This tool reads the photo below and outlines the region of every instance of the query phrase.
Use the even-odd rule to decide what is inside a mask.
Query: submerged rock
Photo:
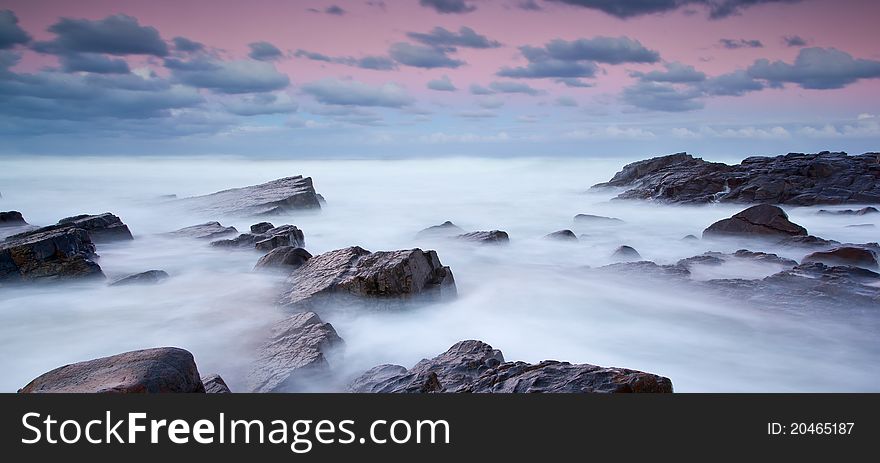
[[[878,262],[877,255],[874,251],[864,248],[848,246],[844,246],[825,251],[814,252],[803,258],[803,263],[819,262],[831,266],[836,266],[845,265],[874,269],[878,268]]]
[[[642,257],[637,250],[631,247],[626,245],[622,245],[615,250],[611,257],[614,259],[621,261],[638,261],[642,260]]]
[[[203,393],[205,390],[192,354],[186,350],[170,347],[164,347],[130,352],[64,366],[41,375],[19,390],[20,393]]]
[[[730,218],[716,222],[703,231],[703,237],[715,237],[734,236],[760,238],[782,239],[794,236],[808,236],[806,229],[790,221],[787,214],[777,206],[766,204],[761,204],[750,207],[734,215]]]
[[[747,261],[771,264],[789,267],[793,267],[799,264],[797,261],[781,257],[776,254],[761,252],[757,252],[741,249],[731,254],[716,252],[707,252],[701,255],[679,260],[676,265],[688,268],[695,264],[704,265],[720,265],[726,262],[735,261]]]
[[[509,242],[509,237],[506,232],[499,230],[493,230],[489,231],[478,231],[457,235],[455,239],[484,244],[503,244]]]
[[[465,233],[465,230],[459,227],[450,221],[447,221],[441,224],[429,227],[418,232],[416,236],[418,238],[434,238],[439,237],[443,238],[448,237],[453,237]]]
[[[672,383],[668,378],[637,371],[619,368],[605,368],[587,364],[574,365],[569,363],[549,360],[534,364],[522,362],[505,362],[502,352],[480,341],[468,340],[457,343],[444,353],[432,359],[422,360],[410,369],[394,365],[381,365],[366,372],[352,382],[349,389],[353,392],[393,393],[457,392],[478,393],[602,393],[625,392],[673,392]]]
[[[32,232],[8,238],[0,244],[0,281],[30,281],[75,278],[104,278],[103,273],[99,265],[92,260],[97,257],[89,232],[83,229],[66,227]]]
[[[253,270],[277,269],[292,270],[300,267],[308,261],[312,256],[309,252],[304,249],[291,246],[282,246],[272,250],[260,258],[256,264]]]
[[[201,378],[206,393],[231,393],[231,391],[221,376],[217,374],[213,374],[205,377]]]
[[[146,285],[157,284],[163,281],[169,277],[168,273],[162,270],[151,270],[127,276],[114,281],[109,285],[111,286],[140,285]]]
[[[274,180],[263,184],[226,190],[203,196],[180,199],[178,203],[205,213],[217,215],[257,216],[264,215],[275,215],[299,210],[320,209],[321,206],[310,177],[295,176]]]
[[[234,227],[224,227],[219,222],[213,221],[202,224],[190,226],[171,232],[165,234],[166,236],[192,238],[205,240],[218,238],[222,236],[227,236],[238,232]]]
[[[578,223],[596,225],[617,225],[625,223],[623,220],[617,218],[607,217],[589,214],[577,214],[574,218],[574,222]]]
[[[818,215],[840,215],[853,216],[851,215],[859,216],[880,213],[880,210],[872,206],[868,206],[857,210],[850,209],[842,210],[828,210],[822,209],[817,212]]]
[[[573,231],[566,229],[547,234],[544,238],[546,239],[560,241],[578,241],[577,237]]]
[[[5,227],[16,227],[28,225],[28,224],[24,219],[21,212],[15,211],[7,211],[3,212],[0,212],[0,228]]]
[[[283,306],[299,310],[311,310],[335,302],[349,302],[358,301],[381,305],[391,305],[417,298],[425,300],[441,300],[455,295],[455,284],[451,268],[442,265],[435,251],[423,251],[419,249],[371,252],[358,247],[350,247],[324,253],[313,257],[292,272],[286,283],[288,289],[281,295],[280,302]]]

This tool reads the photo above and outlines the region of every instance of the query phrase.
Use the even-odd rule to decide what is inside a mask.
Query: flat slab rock
[[[454,296],[456,292],[454,278],[450,268],[442,265],[435,251],[424,251],[417,249],[371,252],[359,247],[350,247],[324,253],[313,257],[293,271],[285,283],[287,287],[279,301],[282,306],[298,310],[313,310],[332,303],[367,302],[373,305],[388,306],[414,299],[435,301]]]
[[[265,252],[282,246],[305,247],[305,242],[304,233],[294,225],[284,225],[277,227],[272,227],[267,229],[261,224],[256,224],[251,227],[251,232],[242,234],[235,238],[212,241],[210,244],[215,247],[236,248],[251,248]],[[258,233],[254,232],[256,226],[256,230],[263,230]]]
[[[24,237],[30,235],[56,230],[72,229],[75,228],[87,231],[92,242],[97,244],[117,241],[132,240],[133,237],[127,225],[123,223],[119,217],[108,212],[95,215],[83,214],[62,219],[56,224],[38,228],[33,230],[29,230],[9,237],[6,239],[15,239]]]
[[[170,347],[158,348],[134,351],[64,366],[41,375],[19,390],[20,393],[204,393],[205,389],[192,354],[186,350]]]
[[[211,239],[215,239],[237,233],[236,227],[228,227],[222,226],[219,222],[214,221],[191,226],[171,232],[165,233],[164,236],[198,239],[206,240]]]
[[[152,285],[157,284],[169,278],[169,274],[162,270],[149,270],[147,271],[130,275],[120,278],[110,283],[110,286],[144,285]]]
[[[755,202],[806,206],[824,204],[867,204],[880,203],[880,153],[867,153],[851,157],[845,153],[820,152],[815,154],[792,153],[775,157],[750,157],[736,165],[708,162],[685,153],[681,153],[644,160],[627,165],[609,181],[593,186],[593,188],[627,188],[617,199],[636,199],[689,204],[716,202],[751,203]]]
[[[310,177],[294,176],[275,180],[262,184],[226,190],[207,195],[181,199],[176,202],[192,209],[218,215],[255,216],[274,215],[299,210],[320,209],[321,205]]]
[[[434,392],[457,393],[589,393],[642,392],[673,392],[672,382],[667,378],[629,369],[601,367],[587,364],[574,364],[549,360],[534,364],[522,362],[505,362],[502,352],[481,341],[469,340],[456,343],[450,349],[434,358],[421,361],[409,369],[395,365],[381,365],[369,370],[352,382],[349,388],[351,392],[372,393],[419,393]]]
[[[459,240],[483,244],[504,244],[510,241],[508,233],[500,230],[493,230],[489,231],[476,231],[458,235],[455,238]]]
[[[0,281],[40,281],[60,279],[87,278],[104,278],[101,267],[93,261],[96,249],[90,237],[90,233],[83,229],[65,227],[32,232],[8,238],[0,243]]]

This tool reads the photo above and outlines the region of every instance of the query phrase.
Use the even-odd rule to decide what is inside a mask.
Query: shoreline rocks
[[[766,204],[760,204],[748,208],[734,215],[730,218],[721,220],[714,223],[704,230],[702,238],[713,237],[729,237],[733,236],[765,238],[785,238],[797,236],[808,236],[806,229],[790,221],[787,214],[778,206]]]
[[[29,225],[24,219],[22,213],[18,211],[5,211],[0,213],[0,228],[11,227],[17,227],[22,226]]]
[[[852,266],[873,269],[878,269],[878,260],[877,253],[871,250],[859,247],[847,246],[842,246],[826,251],[820,251],[812,253],[804,257],[801,263],[821,263],[830,266]]]
[[[509,236],[506,232],[499,230],[492,230],[490,231],[477,231],[458,235],[454,238],[458,240],[484,244],[504,244],[509,242]]]
[[[600,216],[591,214],[577,214],[573,219],[575,223],[595,225],[619,225],[624,223],[624,221],[618,218]]]
[[[251,233],[244,233],[232,239],[224,239],[213,241],[209,244],[214,247],[233,248],[252,248],[264,252],[283,246],[304,247],[305,243],[304,233],[295,226],[291,225],[284,225],[276,227],[267,222],[251,225]],[[263,230],[259,233],[254,233],[255,230]]]
[[[856,210],[851,209],[841,210],[830,210],[822,209],[817,212],[817,215],[847,216],[862,216],[864,215],[880,213],[880,210],[874,207],[869,206]]]
[[[180,237],[204,240],[213,239],[232,234],[237,233],[236,227],[224,227],[219,222],[214,221],[201,224],[185,227],[172,232],[163,233],[164,236],[173,237]]]
[[[105,278],[101,268],[93,259],[97,257],[95,246],[86,230],[69,227],[38,230],[6,239],[0,243],[0,281],[38,281],[81,278]]]
[[[270,251],[259,259],[254,268],[255,271],[276,269],[293,270],[300,267],[313,257],[309,252],[304,249],[291,246],[281,246]]]
[[[465,230],[450,221],[447,221],[441,224],[429,227],[422,230],[416,234],[416,238],[444,238],[457,236],[465,233]]]
[[[279,179],[257,185],[225,190],[207,195],[180,199],[175,202],[190,208],[214,215],[257,216],[267,216],[303,210],[319,210],[322,206],[310,177],[294,176]]]
[[[94,215],[85,214],[69,217],[59,220],[56,224],[37,228],[13,235],[6,238],[8,240],[13,240],[39,233],[70,229],[81,229],[88,232],[91,242],[98,244],[126,240],[132,240],[133,237],[127,225],[123,223],[119,217],[111,213],[107,212],[102,214]]]
[[[544,238],[545,239],[557,241],[571,241],[575,242],[579,240],[578,239],[574,232],[570,230],[566,229],[565,230],[561,230],[545,235]]]
[[[625,262],[634,261],[638,261],[643,260],[642,257],[637,250],[632,247],[626,245],[622,245],[615,250],[611,257],[611,258],[616,260]]]
[[[120,278],[110,283],[109,286],[145,285],[151,285],[159,283],[170,277],[168,273],[162,270],[149,270],[147,271],[130,275]]]

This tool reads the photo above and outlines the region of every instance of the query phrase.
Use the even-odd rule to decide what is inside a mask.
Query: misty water
[[[202,374],[220,373],[233,390],[243,390],[249,362],[272,323],[285,315],[274,303],[282,277],[251,272],[259,253],[213,249],[204,241],[162,237],[161,233],[212,220],[246,231],[255,219],[201,215],[179,209],[161,195],[191,196],[298,174],[314,177],[316,190],[328,200],[320,212],[271,217],[274,225],[293,224],[305,231],[307,249],[313,254],[354,245],[373,251],[410,248],[437,249],[442,262],[453,269],[459,295],[455,300],[393,312],[355,311],[321,313],[346,342],[344,357],[333,364],[341,380],[323,387],[334,390],[357,373],[381,363],[411,364],[438,354],[460,339],[480,339],[503,351],[506,359],[534,362],[547,359],[638,369],[670,377],[677,391],[877,391],[880,378],[879,307],[865,307],[844,311],[812,306],[786,311],[749,305],[695,289],[582,271],[613,262],[611,253],[623,243],[637,249],[644,258],[664,265],[708,251],[730,252],[743,247],[801,260],[806,251],[739,243],[712,243],[680,240],[743,208],[733,205],[686,207],[613,201],[614,192],[586,192],[590,185],[606,180],[631,159],[546,159],[292,160],[100,158],[25,158],[0,160],[0,210],[20,210],[31,224],[45,225],[74,214],[112,212],[120,216],[136,236],[134,241],[98,245],[99,263],[109,279],[151,269],[165,269],[172,278],[156,286],[108,287],[104,281],[0,287],[0,391],[15,391],[39,374],[65,364],[147,347],[176,346],[192,351]],[[877,228],[846,226],[880,222],[875,216],[853,217],[817,216],[815,208],[786,208],[792,219],[815,235],[844,242],[878,241]],[[483,246],[444,240],[416,240],[418,230],[450,220],[466,230],[506,230],[512,239],[508,246]],[[693,279],[762,278],[781,269],[770,265],[745,263],[694,270]],[[578,212],[616,217],[626,222],[616,227],[593,227],[572,222]],[[547,241],[544,234],[570,228],[581,237],[577,243]]]

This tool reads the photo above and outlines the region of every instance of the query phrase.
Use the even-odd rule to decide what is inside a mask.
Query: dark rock
[[[876,225],[872,224],[851,224],[853,225],[848,225],[844,227],[846,228],[876,228]]]
[[[726,262],[738,260],[745,260],[763,263],[792,267],[799,264],[794,260],[781,257],[775,254],[760,252],[755,252],[743,249],[730,254],[715,252],[708,252],[701,255],[679,260],[676,265],[690,268],[693,264],[708,265],[720,265]]]
[[[0,212],[0,227],[16,227],[21,226],[28,225],[24,219],[21,212],[15,211],[7,211],[5,212]]]
[[[93,243],[103,243],[122,240],[131,240],[133,238],[127,226],[122,222],[120,218],[111,213],[103,213],[105,214],[93,215],[85,214],[66,218],[61,220],[56,224],[31,230],[8,237],[7,240],[12,240],[25,237],[34,234],[39,234],[56,230],[62,230],[75,228],[84,230],[88,232],[90,239]]]
[[[676,265],[690,269],[691,265],[706,265],[715,266],[722,265],[725,261],[722,254],[709,252],[702,255],[687,258],[679,260]]]
[[[350,385],[351,392],[406,393],[443,392],[492,393],[602,393],[625,392],[673,392],[670,379],[642,372],[618,368],[605,368],[587,364],[575,365],[565,362],[545,361],[535,365],[522,362],[505,362],[501,352],[482,342],[470,340],[457,343],[444,353],[432,359],[424,359],[408,370],[400,366],[382,365],[365,372]]]
[[[254,224],[250,226],[250,233],[257,235],[265,233],[275,227],[274,225],[268,222],[259,222],[261,223]]]
[[[187,227],[171,232],[165,234],[166,236],[181,237],[206,240],[209,239],[213,239],[237,233],[237,230],[233,227],[224,227],[218,222],[215,221]]]
[[[561,241],[578,241],[578,239],[574,232],[567,230],[562,230],[554,232],[549,234],[544,237],[546,239]]]
[[[310,310],[336,302],[369,302],[380,305],[393,305],[415,298],[426,300],[441,300],[455,295],[455,283],[451,270],[441,264],[436,252],[417,249],[390,251],[370,252],[359,247],[350,247],[325,253],[311,258],[303,265],[292,272],[286,283],[288,288],[282,295],[280,302],[283,306],[300,310]]]
[[[0,281],[30,281],[75,278],[104,277],[100,266],[92,260],[96,257],[95,248],[87,231],[79,228],[59,228],[32,232],[16,237],[11,237],[0,243]]]
[[[622,219],[601,216],[589,214],[577,214],[574,218],[574,222],[578,223],[596,225],[618,225],[624,223]]]
[[[830,248],[839,245],[839,242],[825,239],[811,235],[804,236],[793,236],[785,238],[777,243],[785,247],[800,248]]]
[[[235,238],[212,241],[210,245],[214,247],[231,248],[246,248],[253,249],[258,241],[261,241],[267,238],[266,235],[248,233],[241,234]]]
[[[272,250],[260,258],[256,264],[253,270],[277,269],[292,270],[300,267],[308,261],[312,256],[309,252],[304,249],[291,246],[282,246]]]
[[[617,248],[613,254],[611,258],[622,261],[639,261],[643,259],[636,249],[629,246],[624,245]]]
[[[169,277],[168,273],[161,270],[151,270],[131,275],[121,278],[111,283],[110,286],[139,285],[146,285],[157,284]]]
[[[729,218],[714,223],[703,232],[703,237],[734,236],[761,238],[781,239],[793,236],[804,236],[808,234],[806,229],[790,221],[786,213],[777,206],[766,204],[760,204],[748,208]]]
[[[615,273],[630,278],[662,278],[685,279],[690,278],[690,272],[686,267],[677,265],[659,265],[651,261],[639,261],[635,262],[621,262],[603,266],[596,269],[596,271],[604,273]]]
[[[755,252],[743,249],[736,251],[733,255],[733,257],[741,259],[746,259],[759,262],[795,267],[798,263],[794,260],[778,256],[777,254],[761,252]]]
[[[177,348],[165,347],[130,352],[64,366],[39,376],[18,392],[24,393],[203,393],[205,390],[192,354],[185,350]]]
[[[647,199],[675,203],[706,203],[710,202],[763,203],[801,205],[859,203],[880,203],[880,153],[868,153],[851,157],[844,153],[823,152],[815,154],[791,153],[783,156],[747,158],[737,165],[709,162],[681,153],[641,161],[627,165],[608,182],[596,185],[592,188],[628,188],[617,197],[623,199]]]
[[[509,237],[506,232],[498,230],[492,230],[490,231],[477,231],[463,234],[456,236],[456,239],[483,244],[504,244],[509,242]]]
[[[201,378],[206,393],[231,393],[231,391],[225,382],[220,375],[216,374],[212,374],[205,377]]]
[[[683,241],[699,241],[699,238],[694,235],[690,234],[685,236],[680,240]]]
[[[272,228],[264,233],[265,238],[256,242],[254,246],[258,250],[266,252],[278,247],[284,246],[305,247],[305,241],[303,232],[293,225],[283,225],[283,226]]]
[[[880,212],[877,208],[869,206],[856,210],[849,209],[843,210],[827,210],[823,209],[818,211],[817,214],[822,215],[853,215],[860,216],[870,214],[874,214]]]
[[[303,312],[292,316],[278,323],[273,329],[271,338],[258,352],[257,358],[248,378],[252,392],[290,392],[309,388],[310,382],[326,374],[330,366],[326,357],[332,356],[334,350],[340,348],[344,343],[330,323],[323,323],[317,315],[311,312]]]
[[[217,215],[257,216],[262,215],[275,215],[298,210],[319,209],[321,206],[310,177],[294,176],[271,181],[263,184],[221,191],[208,195],[182,199],[177,201],[190,208]]]
[[[819,262],[831,266],[853,266],[874,269],[878,268],[877,254],[871,250],[857,247],[843,246],[827,251],[821,251],[812,253],[803,258],[803,263]]]
[[[466,231],[449,221],[444,222],[444,223],[426,228],[417,233],[416,238],[432,238],[443,237],[443,238],[456,236],[464,233]]]

